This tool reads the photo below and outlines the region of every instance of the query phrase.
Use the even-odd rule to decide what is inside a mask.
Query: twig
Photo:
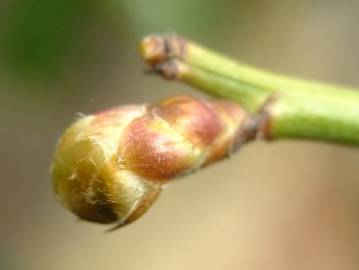
[[[292,78],[263,71],[241,64],[182,38],[174,36],[166,36],[152,35],[143,39],[140,45],[140,52],[145,62],[149,64],[155,72],[170,80],[177,79],[212,95],[227,98],[239,103],[250,112],[258,112],[266,101],[275,94],[276,98],[267,112],[268,120],[265,138],[286,138],[311,139],[359,146],[359,93],[352,89]]]

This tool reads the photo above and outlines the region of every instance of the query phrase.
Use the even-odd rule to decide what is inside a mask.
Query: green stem
[[[217,74],[210,71],[199,68],[195,66],[191,66],[184,63],[180,60],[177,60],[173,62],[177,67],[177,78],[186,83],[214,96],[227,98],[239,103],[249,111],[254,112],[258,110],[270,94],[274,93],[274,91],[256,87],[243,81],[235,81],[229,78]]]
[[[345,88],[301,79],[300,79],[272,73],[258,69],[230,59],[230,58],[224,56],[191,42],[187,41],[187,49],[186,54],[177,56],[189,64],[215,73],[224,77],[227,77],[239,81],[245,81],[250,84],[263,88],[270,88],[274,90],[283,89],[289,89],[285,91],[293,91],[297,90],[301,91],[306,90],[313,91],[317,90],[322,91],[338,91],[336,90],[351,92],[356,89]]]
[[[176,78],[210,94],[234,100],[252,112],[259,111],[263,106],[268,98],[274,95],[276,96],[268,111],[269,121],[266,136],[274,139],[279,138],[289,138],[312,139],[359,146],[359,92],[351,89],[292,78],[263,71],[239,63],[185,40],[175,37],[168,37],[150,36],[143,41],[141,48],[142,57],[166,78],[167,71],[171,68]]]

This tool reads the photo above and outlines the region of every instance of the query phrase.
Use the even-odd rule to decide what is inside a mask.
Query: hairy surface
[[[56,149],[52,172],[56,196],[61,203],[81,218],[91,221],[103,223],[117,223],[119,227],[133,221],[146,212],[161,192],[163,185],[172,179],[229,156],[243,140],[243,129],[249,117],[238,105],[227,101],[219,101],[209,102],[187,96],[176,96],[164,100],[154,105],[124,106],[118,107],[81,118],[66,130]]]

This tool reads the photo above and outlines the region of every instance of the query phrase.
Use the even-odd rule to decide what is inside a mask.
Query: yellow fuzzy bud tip
[[[175,96],[152,105],[122,106],[84,117],[78,120],[67,129],[57,145],[52,166],[52,175],[56,197],[59,202],[82,219],[102,223],[116,223],[118,227],[130,223],[146,212],[161,192],[163,184],[174,178],[195,170],[212,162],[228,156],[243,140],[243,128],[249,116],[236,104],[226,101],[218,101],[210,102],[186,96]]]

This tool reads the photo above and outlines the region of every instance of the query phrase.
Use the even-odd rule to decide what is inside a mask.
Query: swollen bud
[[[78,120],[65,131],[57,146],[52,167],[53,182],[57,200],[82,219],[102,223],[117,223],[118,227],[132,222],[146,212],[161,192],[163,185],[174,178],[196,170],[201,167],[230,155],[246,138],[245,126],[249,117],[238,105],[227,101],[218,101],[210,102],[186,96],[176,96],[162,101],[153,105],[121,106],[84,117]]]

